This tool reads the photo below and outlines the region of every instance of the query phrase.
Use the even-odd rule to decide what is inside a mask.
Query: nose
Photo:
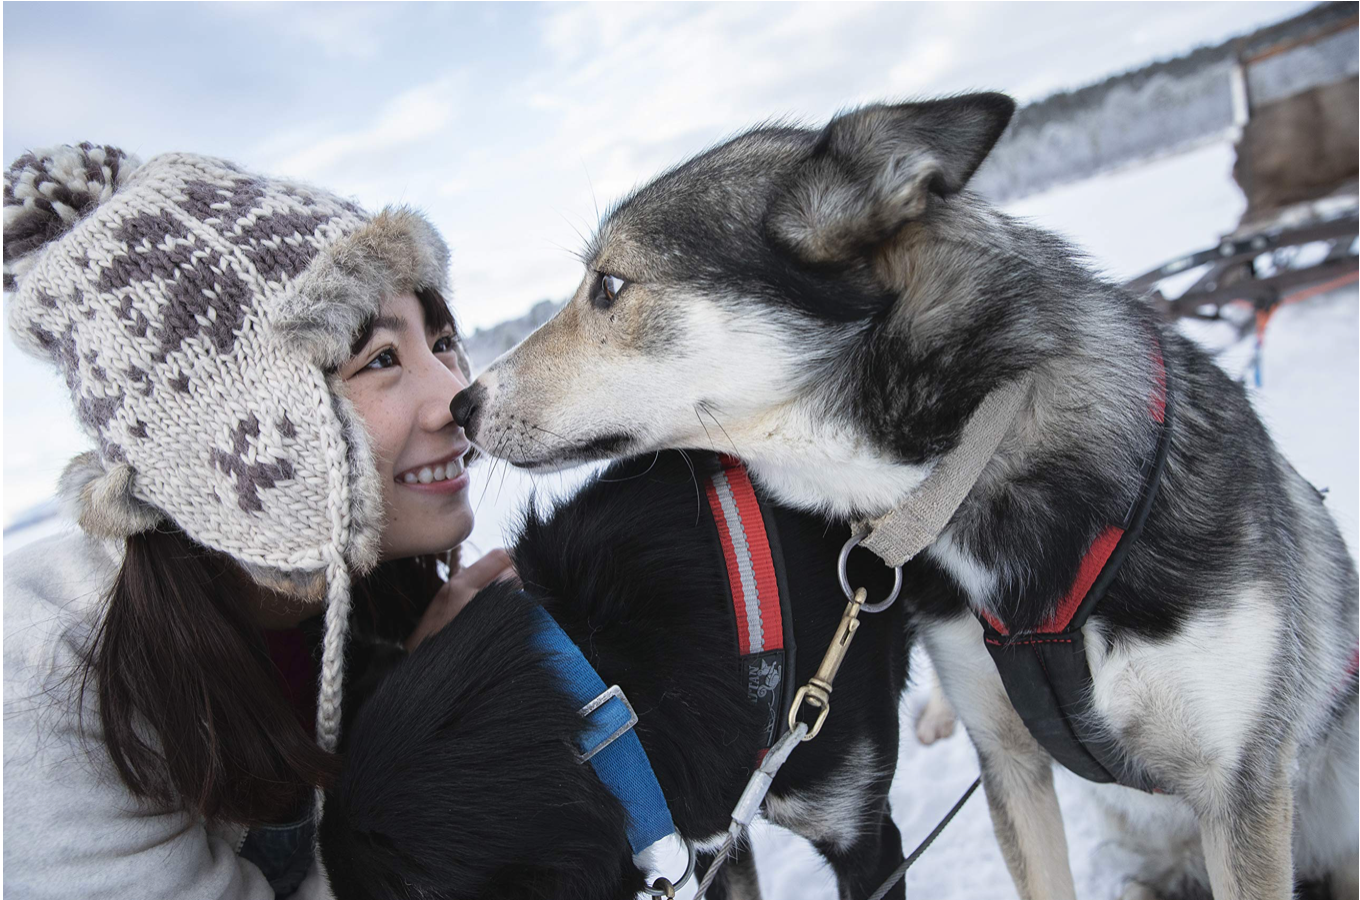
[[[485,394],[485,389],[480,382],[476,382],[460,391],[453,399],[450,404],[450,411],[455,423],[464,429],[470,436],[472,432],[472,427],[475,416],[483,402]]]

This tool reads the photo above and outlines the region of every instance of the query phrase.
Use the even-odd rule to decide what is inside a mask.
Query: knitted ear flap
[[[135,470],[125,462],[118,462],[106,468],[95,452],[81,453],[69,463],[58,482],[58,490],[71,515],[85,532],[98,537],[119,539],[154,528],[163,516],[160,511],[138,499],[132,493]]]

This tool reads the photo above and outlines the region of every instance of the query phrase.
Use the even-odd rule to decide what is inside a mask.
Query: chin
[[[461,504],[450,512],[431,515],[431,513],[402,515],[400,529],[390,526],[383,538],[382,561],[445,553],[455,548],[469,537],[473,529],[474,520],[472,510],[465,504]]]

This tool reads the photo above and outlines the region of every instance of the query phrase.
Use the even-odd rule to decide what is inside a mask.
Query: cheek
[[[381,396],[376,392],[359,390],[351,395],[351,401],[363,422],[370,439],[372,451],[380,473],[384,475],[386,481],[390,481],[394,462],[399,456],[408,436],[410,420],[393,400],[392,396]]]

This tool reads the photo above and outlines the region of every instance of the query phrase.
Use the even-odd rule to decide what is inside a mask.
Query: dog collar
[[[578,741],[578,761],[590,764],[603,784],[622,804],[628,816],[627,830],[630,847],[635,855],[675,832],[671,814],[647,755],[633,728],[638,719],[622,690],[616,685],[608,687],[577,647],[548,613],[538,606],[539,627],[536,635],[538,647],[547,652],[549,664],[588,724]]]
[[[793,699],[795,647],[783,555],[774,521],[761,506],[743,462],[725,454],[720,457],[721,468],[710,476],[706,489],[709,517],[722,550],[742,679],[745,685],[748,700],[762,709],[766,722],[762,748],[757,755],[757,765],[787,726],[788,711]]]
[[[874,553],[889,567],[899,568],[935,541],[943,531],[994,455],[1029,395],[1032,377],[1026,372],[1016,380],[999,386],[986,396],[965,424],[956,447],[937,462],[923,482],[895,508],[876,518],[856,522],[854,531],[866,534],[860,544]]]

